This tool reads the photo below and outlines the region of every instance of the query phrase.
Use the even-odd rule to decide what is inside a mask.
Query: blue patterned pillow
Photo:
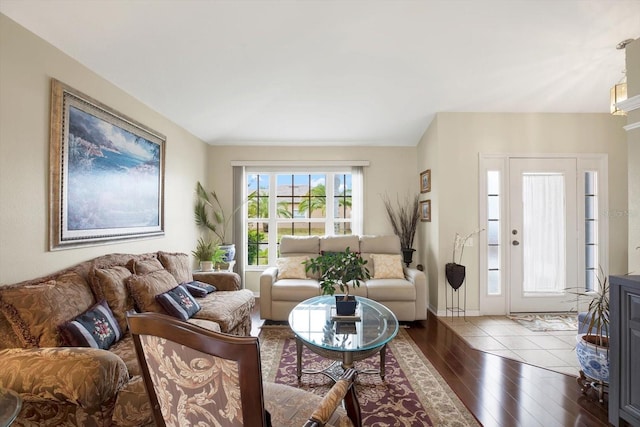
[[[194,298],[183,285],[179,285],[174,288],[164,293],[157,295],[156,298],[157,302],[171,315],[182,320],[186,320],[190,318],[201,309],[201,308]]]
[[[198,281],[193,281],[191,282],[187,282],[183,284],[190,293],[195,297],[205,297],[209,293],[217,291],[216,287],[212,285]]]
[[[117,321],[114,316],[106,301],[102,300],[85,312],[81,314],[74,319],[59,326],[59,331],[66,345],[80,347],[88,347],[104,349],[109,349],[111,345],[120,340],[122,333]]]

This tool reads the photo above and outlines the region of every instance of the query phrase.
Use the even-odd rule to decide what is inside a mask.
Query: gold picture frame
[[[432,170],[428,169],[420,173],[420,193],[427,193],[431,191],[431,171]]]
[[[146,238],[164,235],[164,170],[166,137],[154,131],[55,79],[51,80],[51,96],[49,180],[49,249],[54,250],[101,244],[122,240]]]
[[[423,222],[431,222],[431,200],[429,199],[420,202],[420,220]]]

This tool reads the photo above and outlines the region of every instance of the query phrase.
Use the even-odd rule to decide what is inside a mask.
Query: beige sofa
[[[55,425],[60,426],[138,426],[153,425],[151,411],[131,337],[127,329],[126,312],[130,310],[164,312],[154,296],[194,279],[187,255],[160,252],[141,255],[111,254],[88,261],[45,277],[0,287],[0,387],[17,391],[24,401],[15,426]],[[219,290],[195,300],[202,308],[187,321],[209,329],[239,335],[249,335],[251,328],[251,314],[255,301],[252,291],[241,289],[239,275],[227,273],[195,273],[195,279],[213,284]],[[75,318],[103,300],[107,303],[122,334],[122,338],[105,349],[82,347],[66,347],[65,336],[60,331],[60,325]]]
[[[351,294],[366,297],[377,301],[388,307],[400,321],[413,321],[427,318],[427,281],[424,272],[402,266],[401,277],[387,278],[376,278],[376,267],[374,259],[381,259],[377,255],[398,255],[402,260],[402,253],[399,239],[396,235],[382,236],[365,236],[348,235],[344,236],[282,236],[280,244],[279,264],[285,258],[305,259],[316,256],[323,251],[342,251],[349,247],[351,251],[360,252],[363,258],[367,260],[367,265],[372,277],[359,287],[352,287]],[[287,320],[290,312],[299,302],[321,294],[318,278],[307,273],[305,277],[285,278],[276,265],[265,270],[260,276],[260,308],[261,318],[279,321]]]

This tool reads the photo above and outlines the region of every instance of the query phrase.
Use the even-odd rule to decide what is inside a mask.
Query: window
[[[593,171],[586,171],[584,175],[585,183],[584,195],[585,207],[584,217],[585,219],[585,230],[584,239],[585,245],[584,249],[585,253],[585,291],[596,291],[599,264],[598,235],[598,191],[597,172]]]
[[[362,214],[361,174],[349,168],[347,170],[323,171],[319,170],[291,171],[253,170],[247,169],[244,176],[247,204],[245,223],[245,229],[247,238],[246,265],[250,267],[266,266],[274,263],[278,253],[277,245],[282,235],[322,235],[357,234],[361,232]]]
[[[500,236],[501,220],[500,183],[501,185],[500,171],[496,170],[487,170],[487,221],[486,225],[487,235],[487,291],[488,295],[499,295],[502,293],[501,272],[501,248],[500,244],[501,240]]]

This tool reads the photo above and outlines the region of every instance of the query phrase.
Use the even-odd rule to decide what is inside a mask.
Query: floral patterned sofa
[[[159,252],[139,255],[121,254],[105,255],[44,277],[6,286],[0,286],[0,387],[16,391],[23,399],[22,409],[14,425],[19,426],[45,425],[68,426],[136,426],[153,425],[151,410],[136,356],[132,338],[127,329],[126,314],[128,310],[167,312],[158,295],[164,296],[185,288],[182,284],[197,281],[214,285],[217,290],[199,298],[184,294],[190,307],[194,305],[200,308],[188,321],[211,330],[238,335],[249,335],[251,328],[251,312],[255,304],[253,292],[241,288],[239,275],[229,272],[201,273],[192,274],[188,255]],[[70,346],[78,344],[73,339],[81,340],[91,335],[99,348]],[[89,314],[102,321],[93,323],[93,335],[82,328]]]

